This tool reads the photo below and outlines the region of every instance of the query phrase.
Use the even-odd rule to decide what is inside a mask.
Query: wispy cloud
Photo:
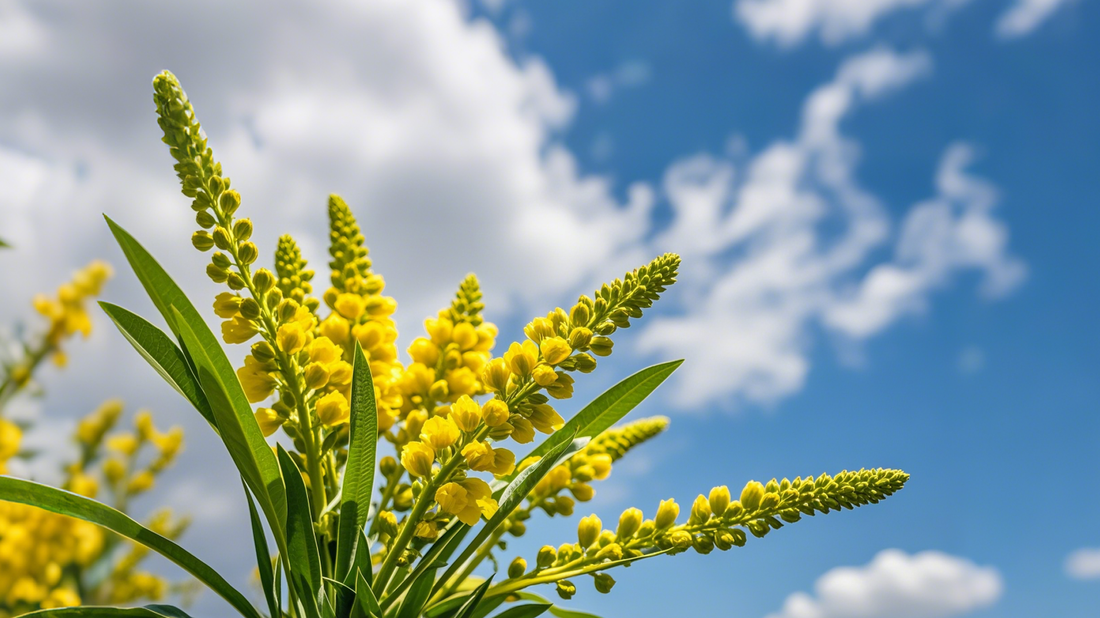
[[[780,611],[769,618],[939,618],[961,615],[994,604],[1002,595],[1003,585],[999,573],[991,567],[980,567],[966,559],[934,551],[926,551],[911,555],[898,550],[884,550],[864,567],[838,567],[824,574],[815,582],[813,595],[801,592],[790,595]]]
[[[1065,571],[1070,577],[1083,580],[1100,579],[1100,548],[1082,548],[1074,552],[1067,557],[1065,565]]]
[[[944,10],[951,9],[970,0],[737,0],[733,6],[734,17],[744,25],[755,38],[788,47],[797,45],[816,35],[826,44],[833,45],[858,38],[868,33],[875,23],[893,13],[921,8],[935,7]]]
[[[1015,0],[1012,6],[1001,15],[996,24],[996,31],[999,36],[1006,39],[1012,39],[1021,37],[1031,33],[1052,16],[1060,8],[1068,5],[1074,0]]]

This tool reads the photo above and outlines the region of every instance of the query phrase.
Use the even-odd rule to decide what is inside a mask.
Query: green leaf
[[[544,613],[554,607],[550,604],[528,604],[510,608],[496,615],[494,618],[534,618]]]
[[[211,406],[223,441],[242,477],[257,499],[267,518],[277,542],[282,550],[286,521],[286,493],[280,473],[279,465],[253,415],[253,411],[229,362],[213,335],[201,320],[194,322],[173,306],[172,311],[179,329],[184,348],[194,362],[200,384]]]
[[[369,584],[373,578],[370,548],[371,548],[371,543],[366,534],[366,530],[362,528],[359,532],[359,539],[356,545],[355,553],[353,557],[351,567],[344,580],[345,585],[352,586],[356,585],[355,574],[365,572],[365,578]]]
[[[139,280],[173,333],[182,341],[184,350],[194,362],[196,376],[209,403],[219,431],[242,476],[257,499],[273,531],[277,543],[282,549],[284,521],[286,509],[285,496],[278,464],[252,415],[252,409],[245,396],[231,364],[223,352],[217,339],[184,293],[152,256],[127,232],[110,219],[105,217],[112,232]],[[201,365],[196,355],[203,357]]]
[[[212,568],[172,541],[146,528],[123,513],[101,503],[73,493],[21,479],[0,475],[0,500],[29,505],[55,513],[77,518],[103,527],[159,553],[184,569],[221,596],[243,615],[250,618],[261,618],[261,614],[250,604],[246,597],[234,588]]]
[[[641,370],[624,379],[594,399],[559,430],[553,434],[525,457],[542,456],[561,443],[569,440],[571,436],[594,438],[620,420],[646,398],[683,363],[682,359],[658,364]]]
[[[431,545],[428,551],[417,564],[413,571],[393,589],[386,599],[395,599],[408,587],[419,579],[428,568],[441,568],[445,566],[446,558],[451,555],[470,528],[455,519],[451,523],[442,536]]]
[[[357,341],[355,347],[350,409],[350,432],[347,462],[343,474],[335,572],[337,580],[343,581],[350,570],[351,562],[362,531],[365,526],[370,508],[376,464],[376,447],[378,439],[377,413],[371,369]],[[371,562],[367,561],[368,570]]]
[[[541,459],[523,470],[516,477],[503,491],[499,500],[498,510],[467,546],[439,580],[433,593],[442,587],[493,532],[515,510],[534,487],[551,469],[584,447],[590,439],[586,437],[560,442]]]
[[[491,576],[477,587],[466,601],[461,607],[455,618],[472,618],[476,609],[481,602],[484,596],[486,591],[491,585],[493,577]]]
[[[174,606],[162,604],[151,604],[144,607],[170,618],[191,618],[188,614],[181,609]]]
[[[191,369],[187,358],[171,338],[158,328],[143,318],[121,307],[104,301],[98,303],[123,335],[139,353],[171,386],[191,403],[217,432],[216,420],[205,395]]]
[[[554,606],[549,609],[549,611],[552,615],[558,618],[600,618],[599,616],[590,613],[566,609],[558,606]]]
[[[366,616],[373,618],[377,618],[382,616],[382,611],[376,596],[369,583],[363,575],[361,571],[357,571],[356,574],[355,586],[357,605],[360,611]]]
[[[172,606],[155,604],[142,607],[128,608],[97,606],[88,606],[45,609],[23,614],[19,617],[48,618],[192,618],[181,609]]]
[[[322,576],[318,549],[307,492],[300,470],[282,446],[278,445],[278,456],[287,490],[287,506],[288,510],[286,518],[287,558],[292,571],[288,575],[300,598],[306,606],[307,612],[313,604],[313,612],[317,612],[317,603],[322,587]]]
[[[11,248],[11,245],[2,239],[0,239],[0,248]]]
[[[354,606],[356,593],[352,588],[339,581],[324,576],[323,581],[332,586],[334,591],[333,615],[337,618],[350,618],[351,613]]]
[[[395,618],[418,618],[420,615],[432,591],[432,586],[434,582],[434,575],[436,569],[432,568],[423,576],[413,583],[404,599]]]
[[[260,582],[271,616],[275,618],[280,617],[280,601],[276,595],[275,589],[271,555],[261,520],[247,486],[244,486],[244,491],[248,503]]]

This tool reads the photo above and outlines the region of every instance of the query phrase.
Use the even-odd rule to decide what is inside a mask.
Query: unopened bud
[[[740,497],[740,501],[743,507],[750,512],[758,509],[765,494],[764,487],[761,483],[754,481],[750,481],[744,488]]]
[[[239,243],[238,248],[238,256],[241,262],[248,264],[252,264],[258,258],[258,248],[252,241],[244,241]]]
[[[212,254],[211,259],[212,264],[223,270],[228,269],[231,265],[231,261],[228,256],[220,251],[218,251]]]
[[[224,269],[219,267],[215,264],[212,263],[207,265],[206,270],[207,276],[216,283],[223,283],[228,279],[228,274]]]
[[[598,356],[604,357],[610,355],[612,352],[613,344],[612,340],[606,337],[600,336],[592,338],[589,347],[592,353]]]
[[[587,326],[589,320],[591,316],[590,310],[588,306],[582,302],[578,302],[570,311],[570,322],[575,326],[582,327]]]
[[[397,469],[397,463],[395,458],[391,456],[384,456],[379,462],[379,468],[383,476],[390,477]]]
[[[234,222],[233,229],[234,235],[238,241],[245,241],[250,239],[253,231],[253,226],[251,220],[247,218],[243,218]]]
[[[204,230],[200,230],[193,233],[192,238],[192,244],[197,250],[205,252],[211,249],[214,245],[213,239],[209,233]]]
[[[574,349],[585,349],[590,343],[593,336],[592,331],[587,328],[579,327],[572,330],[569,337],[569,344]]]
[[[556,584],[556,592],[562,599],[567,600],[571,599],[576,592],[576,586],[571,582],[567,580],[559,580]]]
[[[262,363],[268,362],[274,359],[275,355],[274,348],[266,341],[259,341],[251,346],[251,353],[254,358]]]
[[[195,218],[197,224],[204,229],[210,229],[216,225],[216,220],[210,212],[206,210],[198,211]]]
[[[594,544],[598,538],[602,529],[602,523],[598,516],[594,515],[590,515],[581,519],[578,525],[578,539],[579,543],[582,548],[587,548]]]
[[[582,373],[591,373],[597,366],[596,360],[590,355],[586,353],[575,354],[571,359],[573,360],[575,368]]]
[[[557,551],[553,546],[545,545],[538,552],[536,560],[537,567],[541,569],[551,566],[555,561],[557,557]]]
[[[231,241],[229,233],[225,227],[219,226],[214,228],[212,235],[213,241],[219,250],[228,250],[231,245]]]
[[[693,546],[696,551],[701,554],[708,554],[714,549],[715,545],[714,541],[709,537],[705,535],[698,535],[693,540]]]
[[[222,193],[219,199],[219,205],[223,214],[227,216],[231,215],[239,208],[241,200],[240,194],[234,190],[230,190]]]
[[[643,519],[643,514],[641,510],[633,507],[627,509],[621,514],[616,533],[618,539],[627,540],[633,537],[640,527]]]
[[[238,273],[232,272],[227,274],[227,285],[233,290],[240,290],[245,288],[246,284],[243,278]]]
[[[604,572],[595,573],[594,580],[594,584],[597,591],[603,594],[609,593],[615,584],[615,580],[608,574]]]
[[[275,277],[270,271],[265,268],[259,268],[253,275],[253,283],[257,290],[257,292],[262,294],[272,290],[275,283]]]
[[[242,300],[239,309],[240,314],[247,319],[252,320],[259,318],[260,314],[260,306],[253,298],[249,297]]]
[[[712,489],[709,495],[709,503],[711,510],[715,516],[720,516],[725,512],[729,505],[731,500],[731,496],[727,486],[719,486]]]
[[[658,530],[666,529],[674,524],[679,514],[680,508],[673,499],[669,499],[660,502],[658,510],[655,519],[655,524]]]
[[[510,564],[507,571],[508,577],[513,579],[521,577],[526,571],[527,566],[525,560],[521,557],[516,557]]]
[[[699,495],[693,503],[689,520],[689,524],[700,524],[709,520],[711,516],[711,511],[709,503],[706,497]]]

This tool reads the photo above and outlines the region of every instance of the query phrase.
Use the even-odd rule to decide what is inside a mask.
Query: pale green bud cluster
[[[291,235],[284,235],[279,238],[275,255],[275,269],[278,281],[278,286],[284,298],[290,298],[308,307],[311,311],[315,311],[319,305],[319,299],[309,297],[313,290],[311,282],[315,272],[306,268],[307,262],[302,256],[299,246]]]
[[[483,320],[481,314],[485,307],[482,298],[479,282],[475,274],[469,273],[461,283],[450,307],[447,311],[447,317],[455,324],[466,322],[476,327],[482,324]]]
[[[328,213],[330,224],[330,255],[332,259],[329,264],[332,271],[331,282],[338,292],[358,292],[358,290],[348,289],[348,281],[357,282],[367,277],[370,272],[371,263],[365,243],[365,239],[350,209],[344,200],[336,194],[329,196]]]

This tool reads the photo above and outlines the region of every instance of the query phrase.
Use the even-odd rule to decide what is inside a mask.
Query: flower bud
[[[212,264],[223,270],[228,269],[231,265],[231,260],[227,255],[219,251],[212,254],[211,259]]]
[[[586,349],[591,342],[593,335],[592,331],[587,328],[581,327],[577,327],[572,330],[569,336],[569,345],[574,349]]]
[[[714,549],[715,545],[714,541],[709,537],[705,535],[698,535],[693,540],[693,546],[696,551],[701,554],[709,554]]]
[[[275,355],[274,348],[266,341],[260,341],[252,345],[251,351],[252,356],[262,363],[266,363],[274,359]]]
[[[238,244],[238,256],[241,262],[248,264],[252,264],[258,258],[258,248],[252,241],[243,241]]]
[[[568,517],[573,515],[575,504],[573,499],[567,496],[559,496],[554,500],[555,510],[558,514]]]
[[[623,555],[622,547],[617,543],[612,542],[600,549],[596,556],[599,559],[608,559],[613,561],[621,559]]]
[[[655,522],[652,520],[644,520],[642,523],[636,534],[637,537],[642,538],[646,538],[652,536],[656,528]]]
[[[384,456],[379,462],[379,468],[383,476],[388,478],[388,477],[392,476],[397,469],[397,463],[394,457],[390,456]]]
[[[328,370],[322,365],[318,363],[311,363],[305,368],[304,375],[305,382],[308,388],[313,389],[318,389],[324,387],[328,382],[330,374]]]
[[[234,221],[233,229],[233,233],[238,241],[247,241],[251,237],[253,230],[253,225],[250,219],[245,218]]]
[[[641,510],[633,507],[627,509],[621,514],[616,533],[618,539],[627,540],[633,537],[640,527],[643,519],[643,514]]]
[[[513,536],[518,537],[522,537],[526,532],[526,524],[521,521],[513,521],[509,527],[508,532]]]
[[[262,294],[272,290],[275,284],[275,277],[267,268],[259,268],[253,275],[253,282],[258,292]]]
[[[593,338],[589,344],[589,348],[594,355],[605,357],[612,353],[613,344],[612,340],[606,337],[600,336]]]
[[[246,284],[242,277],[237,273],[231,272],[228,273],[226,282],[229,288],[233,290],[240,290],[245,288]]]
[[[602,523],[598,516],[594,515],[590,515],[581,519],[578,525],[578,539],[579,543],[582,548],[588,548],[596,542],[602,529]]]
[[[514,579],[522,576],[526,571],[527,566],[525,560],[521,557],[516,557],[509,566],[507,571],[508,577]]]
[[[567,600],[571,599],[576,592],[576,586],[571,582],[567,580],[559,580],[556,584],[556,592],[562,599]]]
[[[538,552],[536,560],[537,568],[542,569],[551,566],[555,561],[557,557],[557,551],[553,546],[545,545]]]
[[[242,300],[239,309],[240,315],[249,320],[254,320],[260,317],[260,307],[256,300],[250,297]]]
[[[576,370],[582,373],[591,373],[597,366],[596,360],[590,355],[586,353],[580,353],[582,354],[577,354],[572,357]]]
[[[397,523],[396,516],[390,511],[381,511],[377,517],[379,531],[390,536],[394,536],[397,531]]]
[[[486,403],[482,408],[482,414],[486,425],[490,427],[497,427],[506,423],[510,415],[509,408],[507,404],[501,399],[494,398]]]
[[[655,518],[655,524],[658,530],[666,529],[674,524],[679,514],[680,508],[673,499],[661,501]]]
[[[216,220],[212,214],[206,210],[196,213],[196,223],[204,229],[210,229],[216,225]]]
[[[215,264],[212,263],[207,265],[206,269],[206,273],[210,279],[216,283],[223,283],[228,279],[228,274],[224,269],[219,267]]]
[[[728,487],[723,485],[713,488],[709,495],[709,503],[711,510],[715,516],[720,516],[725,512],[729,505],[731,500],[731,496]]]
[[[681,551],[692,547],[693,543],[693,538],[689,533],[683,530],[678,530],[669,535],[669,540],[672,546]]]
[[[689,524],[700,524],[709,520],[711,516],[711,511],[709,503],[706,497],[699,495],[693,503],[689,519]]]
[[[193,233],[192,238],[192,245],[198,250],[204,252],[210,250],[214,245],[213,237],[207,232],[203,230],[200,230]]]
[[[591,486],[585,483],[575,483],[570,487],[570,491],[576,499],[581,502],[586,502],[592,499],[594,496],[595,491]]]
[[[760,506],[761,510],[770,510],[776,508],[780,503],[780,498],[778,494],[772,493],[766,493],[761,501]]]
[[[743,507],[748,511],[752,512],[758,509],[765,494],[764,487],[761,483],[754,481],[750,481],[744,488],[740,496],[740,501]]]
[[[615,584],[615,580],[610,575],[605,572],[597,572],[594,577],[594,584],[597,591],[603,594],[609,593]]]
[[[719,550],[724,551],[729,550],[734,544],[734,538],[730,531],[726,530],[720,530],[715,533],[714,541],[715,545]]]
[[[233,214],[239,207],[241,199],[240,194],[235,190],[229,190],[222,193],[219,198],[219,205],[221,210],[224,215],[229,216]]]
[[[591,315],[589,307],[582,302],[578,302],[570,311],[570,322],[575,326],[583,327],[587,325]]]
[[[225,227],[218,225],[220,226],[215,227],[212,236],[213,241],[219,250],[228,250],[231,245],[231,241],[229,232]]]

